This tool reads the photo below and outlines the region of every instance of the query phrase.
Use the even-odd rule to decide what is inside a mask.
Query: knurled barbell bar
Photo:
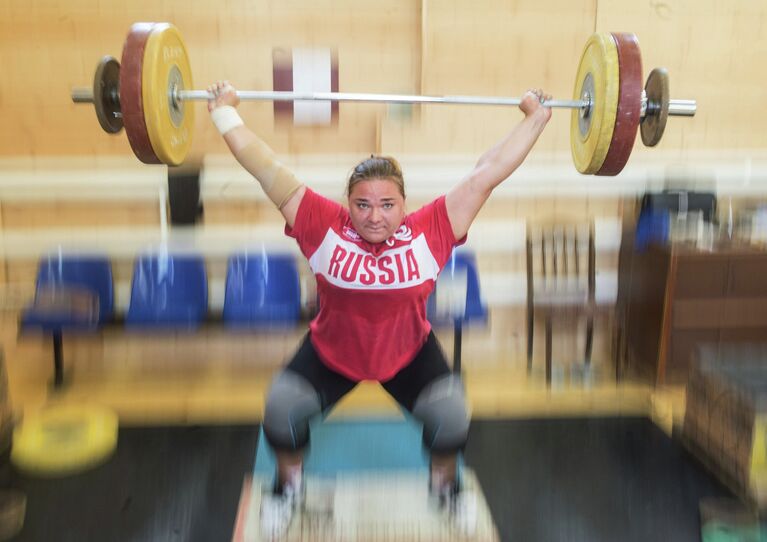
[[[93,103],[100,124],[107,133],[118,133],[124,126],[134,153],[144,163],[182,164],[190,147],[193,124],[193,109],[184,107],[184,102],[208,100],[212,97],[206,90],[192,90],[191,72],[184,42],[177,28],[169,23],[136,23],[131,28],[123,48],[121,63],[107,55],[98,63],[92,88],[72,89],[72,100],[77,103]],[[576,167],[582,174],[617,175],[628,160],[639,126],[645,146],[653,146],[661,140],[668,116],[695,116],[697,106],[695,100],[670,100],[668,74],[664,69],[654,69],[642,89],[641,54],[636,36],[628,33],[596,33],[589,38],[581,57],[572,100],[549,100],[543,103],[548,107],[572,109],[571,126],[571,150]],[[291,92],[243,90],[236,93],[243,101],[339,101],[383,103],[462,104],[504,106],[518,106],[522,98],[512,97],[459,96],[432,96],[327,92]]]

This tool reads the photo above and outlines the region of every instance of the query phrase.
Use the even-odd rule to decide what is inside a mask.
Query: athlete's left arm
[[[482,155],[475,167],[462,181],[448,192],[446,196],[447,213],[456,239],[460,239],[467,234],[470,226],[494,188],[510,176],[525,159],[545,127],[551,116],[551,109],[541,103],[550,97],[539,90],[525,92],[519,107],[526,116],[513,130],[493,147]]]

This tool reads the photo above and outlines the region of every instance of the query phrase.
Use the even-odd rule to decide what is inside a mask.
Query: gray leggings
[[[459,377],[451,372],[434,334],[430,333],[425,344],[410,364],[405,367],[391,379],[381,384],[401,405],[423,424],[423,443],[432,453],[445,455],[459,451],[466,445],[469,423],[463,384]],[[277,450],[296,451],[303,449],[309,443],[309,420],[316,415],[326,415],[341,398],[358,384],[331,370],[320,361],[308,334],[288,366],[275,377],[267,399],[263,425],[264,433],[270,445]]]

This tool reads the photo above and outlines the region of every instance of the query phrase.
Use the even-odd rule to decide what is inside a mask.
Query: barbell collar
[[[79,87],[77,88],[73,88],[71,92],[71,98],[74,103],[94,103],[94,96],[92,88]]]
[[[697,104],[696,100],[686,100],[676,99],[678,100],[671,99],[669,102],[669,109],[668,114],[672,116],[686,116],[690,117],[695,116],[697,109]]]
[[[668,114],[671,116],[681,116],[694,117],[697,111],[697,104],[696,100],[670,99],[669,102]],[[659,104],[648,104],[648,102],[645,90],[642,90],[640,117],[644,118],[648,113],[649,108],[649,114],[655,114],[659,107]]]

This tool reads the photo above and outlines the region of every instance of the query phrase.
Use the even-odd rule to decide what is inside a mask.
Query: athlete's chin
[[[388,231],[384,229],[366,229],[363,236],[365,240],[371,243],[380,243],[391,237]]]

